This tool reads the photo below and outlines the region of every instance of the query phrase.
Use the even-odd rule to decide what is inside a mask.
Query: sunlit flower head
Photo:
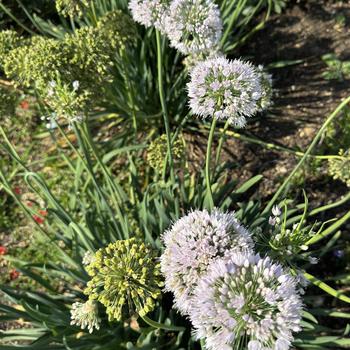
[[[71,325],[76,325],[83,329],[87,328],[91,334],[93,332],[94,328],[98,330],[100,327],[100,323],[101,321],[98,315],[98,311],[97,302],[93,300],[89,300],[84,303],[77,302],[72,304],[71,315]]]
[[[174,293],[175,299],[175,307],[183,314],[187,314],[190,308],[193,291],[202,275],[206,273],[208,268],[209,264],[219,257],[223,257],[229,254],[233,251],[247,251],[253,249],[253,242],[249,233],[238,221],[235,217],[234,213],[224,213],[214,209],[210,214],[207,210],[191,212],[174,223],[170,229],[164,233],[163,238],[165,250],[161,258],[161,270],[165,277],[165,289]]]
[[[217,48],[222,34],[222,23],[218,6],[212,0],[173,0],[170,5],[168,15],[165,20],[165,31],[170,40],[171,45],[184,54],[194,54],[204,52],[208,53]]]
[[[293,339],[293,332],[300,332],[300,327],[302,308],[301,298],[297,292],[297,280],[283,269],[281,265],[272,261],[268,258],[262,258],[258,255],[252,255],[238,252],[234,252],[227,258],[219,259],[212,264],[207,273],[200,281],[194,293],[193,303],[190,313],[190,317],[194,327],[196,338],[205,340],[206,349],[211,350],[247,349],[252,350],[289,350]]]
[[[129,8],[131,12],[133,19],[137,22],[145,26],[145,27],[149,27],[153,26],[158,29],[162,31],[164,30],[164,19],[168,8],[169,0],[131,0],[129,3]]]
[[[250,117],[259,111],[259,101],[262,95],[262,88],[259,75],[255,67],[251,64],[238,59],[233,60],[229,60],[223,57],[216,57],[198,63],[190,73],[190,81],[188,84],[188,93],[190,100],[190,106],[193,113],[203,117],[213,117],[219,119],[227,119],[234,125],[238,127],[243,127],[246,123],[246,117]]]
[[[156,261],[156,252],[148,245],[135,238],[124,240],[120,240],[114,243],[109,244],[106,248],[102,248],[97,251],[91,263],[85,268],[92,279],[87,283],[87,287],[84,292],[90,299],[99,301],[105,306],[109,320],[121,320],[124,312],[129,314],[137,313],[142,316],[154,309],[156,301],[161,295],[161,288],[163,284],[161,277],[159,262]]]

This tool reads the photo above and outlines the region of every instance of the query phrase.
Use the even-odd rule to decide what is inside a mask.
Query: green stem
[[[213,209],[214,207],[214,203],[212,191],[211,186],[210,170],[211,154],[212,144],[217,120],[213,116],[213,118],[209,135],[208,140],[206,155],[205,175],[206,181],[207,190],[207,194],[209,202],[208,204],[209,210]]]
[[[221,154],[223,145],[225,140],[226,133],[230,124],[229,120],[227,120],[223,129],[220,129],[221,133],[218,145],[218,147],[216,155],[216,159],[215,162],[217,166],[220,159]]]
[[[292,178],[295,174],[300,168],[302,166],[306,159],[314,148],[328,126],[339,113],[343,108],[345,108],[350,101],[350,96],[349,96],[339,104],[339,105],[330,115],[326,120],[316,135],[308,148],[296,166],[290,174],[279,188],[264,210],[263,213],[269,212],[274,204],[286,187]]]
[[[309,216],[312,216],[324,211],[337,207],[345,203],[349,200],[350,200],[350,192],[349,192],[339,200],[335,202],[313,209],[309,214]]]
[[[243,9],[247,1],[248,0],[241,0],[237,5],[237,6],[233,14],[232,13],[227,27],[224,33],[220,42],[222,48],[225,43],[227,39],[236,20],[240,14],[242,9]]]
[[[305,152],[297,151],[294,150],[286,147],[271,143],[258,139],[253,136],[250,136],[233,131],[226,131],[227,135],[231,136],[237,139],[260,145],[267,149],[281,151],[296,155],[296,156],[301,157],[305,155]],[[308,157],[316,159],[324,160],[329,159],[344,159],[344,157],[343,156],[335,155],[315,155],[309,154]],[[218,130],[221,131],[225,131],[222,128]]]
[[[154,328],[166,330],[171,331],[177,331],[182,332],[180,331],[185,331],[186,329],[185,327],[181,327],[168,325],[162,324],[151,319],[144,315],[145,316],[140,316],[143,320],[143,321],[149,325]]]
[[[170,129],[168,113],[167,111],[163,83],[162,57],[161,38],[160,33],[157,29],[156,33],[157,49],[157,59],[158,77],[158,81],[159,95],[162,109],[165,128],[167,140],[167,145],[169,158],[170,176],[172,184],[174,190],[175,186],[175,182],[174,165],[171,146],[171,133]],[[177,217],[179,217],[179,201],[175,193],[175,212]],[[164,167],[166,168],[167,163],[165,161]]]

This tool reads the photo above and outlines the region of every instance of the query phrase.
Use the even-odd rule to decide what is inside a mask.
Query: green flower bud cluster
[[[309,261],[310,257],[306,251],[308,250],[307,242],[315,235],[314,226],[305,226],[304,221],[305,217],[304,214],[298,223],[294,223],[291,227],[287,225],[286,217],[288,210],[287,206],[284,206],[284,211],[276,205],[272,209],[272,215],[269,217],[268,222],[269,230],[262,230],[260,227],[256,229],[255,234],[257,241],[268,249],[270,255],[284,263],[288,263],[293,259],[297,258],[303,260]]]
[[[126,240],[122,240],[109,244],[108,246],[97,251],[93,260],[86,268],[87,272],[91,277],[84,292],[88,296],[90,300],[98,300],[106,307],[106,311],[110,321],[116,320],[120,322],[126,309],[131,313],[135,311],[142,316],[153,310],[155,306],[156,300],[160,297],[163,284],[161,278],[160,265],[156,260],[156,253],[150,246],[135,238]]]
[[[56,75],[57,68],[67,62],[62,62],[61,58],[63,54],[63,48],[60,42],[54,39],[49,39],[39,36],[34,36],[27,45],[23,45],[10,51],[6,57],[4,66],[6,76],[11,79],[12,79],[18,84],[27,87],[34,85],[37,89],[42,90],[47,86],[48,82],[54,79]]]
[[[164,134],[157,138],[152,142],[148,148],[147,155],[147,159],[150,166],[156,171],[160,173],[162,172],[164,166],[164,162],[166,158],[168,149],[167,144],[167,136]],[[172,148],[172,154],[174,162],[179,161],[183,158],[185,150],[184,151],[184,146],[180,139],[178,139],[173,143]]]
[[[265,71],[264,70],[263,66],[258,66],[257,70],[259,74],[260,83],[262,87],[262,93],[260,98],[257,102],[259,106],[259,111],[261,112],[267,109],[271,106],[272,102],[273,91],[272,84],[272,76]]]
[[[0,102],[1,100],[0,107],[0,120],[4,117],[8,116],[12,116],[15,114],[16,108],[18,103],[19,95],[13,88],[10,88],[0,84]]]
[[[336,158],[332,158],[328,159],[328,172],[333,178],[334,179],[338,179],[343,182],[349,187],[350,187],[350,154],[349,150],[345,152],[342,148],[339,152],[339,155],[343,157],[343,159]]]
[[[9,52],[17,47],[22,45],[25,40],[18,35],[16,31],[10,30],[3,30],[5,31],[0,31],[0,68],[4,69],[3,68],[4,62],[6,57]]]
[[[69,120],[70,122],[77,121],[81,121],[84,116],[84,111],[89,103],[91,96],[90,90],[84,90],[80,93],[79,82],[74,80],[73,84],[65,84],[59,78],[55,81],[50,81],[50,86],[47,91],[47,105],[58,115]]]
[[[56,8],[58,13],[65,17],[82,17],[85,11],[89,6],[89,1],[87,0],[56,0]]]
[[[54,81],[60,90],[54,95],[56,99],[50,103],[57,115],[61,115],[62,111],[66,109],[65,117],[70,113],[74,113],[71,117],[90,108],[90,104],[102,99],[104,86],[113,80],[112,67],[114,59],[120,50],[124,48],[127,42],[131,42],[135,35],[135,27],[129,16],[123,14],[120,10],[116,10],[101,18],[96,27],[82,27],[73,34],[67,34],[63,40],[50,39],[39,36],[33,37],[29,44],[11,50],[7,55],[5,61],[5,75],[19,84],[27,87],[34,86],[39,93],[46,99],[52,99],[53,95],[48,97],[49,83]],[[75,81],[79,81],[79,93],[72,94],[71,84]],[[64,97],[60,104],[58,97]]]

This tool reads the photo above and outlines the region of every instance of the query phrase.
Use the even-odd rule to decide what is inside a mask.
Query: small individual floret
[[[339,152],[339,156],[344,158],[340,159],[341,158],[332,158],[328,159],[328,170],[329,174],[333,177],[333,179],[342,181],[343,182],[349,187],[350,187],[350,152],[349,150],[345,152],[342,148]]]
[[[252,117],[259,109],[259,102],[262,97],[262,88],[259,75],[255,67],[251,64],[237,59],[233,60],[229,60],[223,57],[216,57],[198,63],[191,72],[190,76],[191,78],[188,84],[188,93],[190,100],[190,106],[193,113],[205,117],[213,117],[219,119],[227,119],[233,124],[238,127],[243,127],[246,123],[246,117]]]
[[[84,292],[90,299],[100,301],[105,307],[110,321],[115,320],[121,321],[123,315],[123,311],[129,310],[129,315],[136,311],[139,315],[143,316],[154,309],[156,300],[160,297],[163,284],[161,280],[160,265],[156,260],[156,252],[152,250],[150,246],[134,238],[126,240],[122,240],[109,244],[108,246],[97,251],[91,264],[86,267],[87,272],[91,277]]]
[[[148,148],[147,153],[147,159],[150,166],[155,170],[160,173],[162,172],[164,167],[164,163],[166,159],[168,149],[167,144],[167,139],[166,135],[161,135],[153,141]],[[172,146],[172,151],[173,159],[175,162],[179,161],[183,158],[184,154],[184,148],[183,144],[180,140],[176,140]]]
[[[190,313],[190,317],[194,327],[197,339],[205,339],[206,349],[211,350],[247,349],[252,350],[289,350],[293,339],[293,333],[301,330],[300,326],[302,309],[301,299],[296,289],[297,285],[296,279],[284,270],[281,265],[274,263],[268,258],[260,258],[260,256],[234,252],[228,259],[220,259],[214,262],[210,267],[207,274],[201,279],[195,291],[193,303]]]
[[[98,309],[96,301],[93,300],[89,300],[84,303],[77,302],[72,304],[71,315],[71,325],[76,325],[83,329],[87,328],[89,330],[89,334],[93,332],[94,328],[98,330],[100,327],[101,318],[100,320],[98,313]]]
[[[161,31],[164,31],[164,20],[169,4],[169,0],[131,0],[129,3],[129,8],[131,12],[133,19],[137,22],[145,26],[145,27],[149,27],[153,26]]]
[[[218,6],[212,0],[172,0],[165,22],[165,31],[170,40],[171,45],[184,54],[197,54],[201,52],[209,53],[217,48],[222,34],[223,27]]]
[[[89,1],[87,0],[56,0],[56,6],[57,12],[66,17],[81,17],[89,6]]]
[[[218,258],[223,257],[233,251],[247,251],[253,249],[253,242],[249,233],[238,221],[235,217],[234,213],[224,213],[214,209],[210,214],[207,210],[199,211],[194,211],[176,221],[170,229],[164,233],[162,238],[165,245],[165,250],[161,258],[161,268],[165,278],[165,289],[174,293],[175,299],[175,307],[184,315],[188,313],[192,303],[192,297],[193,291],[199,280],[207,271],[209,264]]]
[[[86,251],[84,254],[82,261],[82,264],[85,266],[89,265],[93,262],[94,258],[94,254],[90,251]]]

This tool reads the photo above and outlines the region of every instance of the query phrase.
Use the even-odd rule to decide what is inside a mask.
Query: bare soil
[[[327,67],[321,58],[323,54],[334,53],[342,60],[350,60],[350,2],[307,1],[303,4],[294,4],[281,15],[272,16],[263,30],[257,33],[239,53],[240,56],[253,60],[257,64],[262,64],[267,67],[275,62],[301,60],[302,63],[281,68],[269,69],[272,75],[275,93],[274,104],[268,113],[247,126],[243,133],[254,135],[262,140],[295,149],[305,150],[326,118],[349,93],[350,81],[327,80],[321,75]],[[261,197],[270,197],[280,182],[295,166],[297,159],[293,154],[272,151],[250,143],[231,138],[227,141],[225,150],[229,158],[239,163],[240,167],[232,172],[243,180],[257,174],[261,174],[265,177],[259,188]],[[317,200],[317,204],[328,202],[348,190],[342,183],[315,177],[306,186],[309,196]],[[340,15],[346,19],[344,24],[339,24]]]

